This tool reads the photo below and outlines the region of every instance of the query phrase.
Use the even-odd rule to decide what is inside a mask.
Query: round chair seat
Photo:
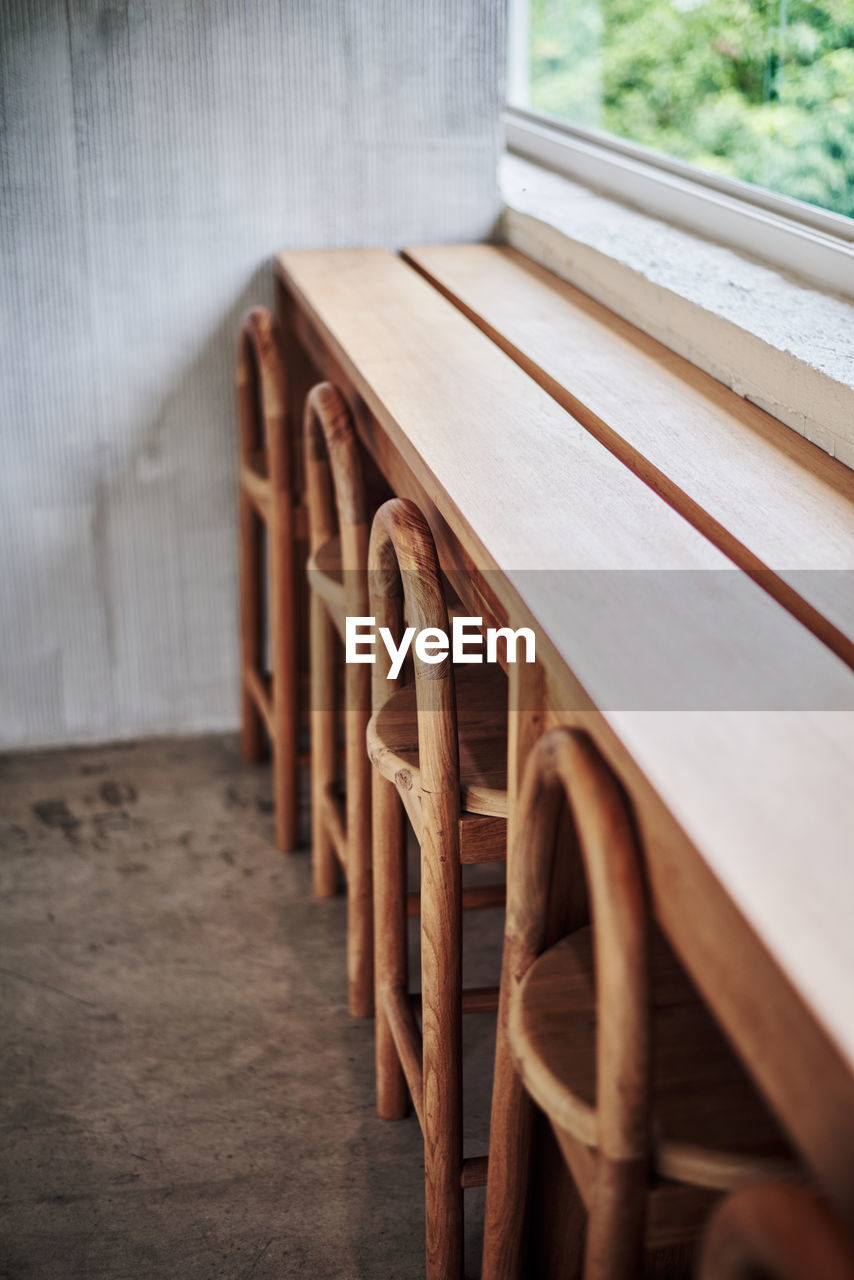
[[[307,563],[307,577],[312,590],[326,602],[339,633],[343,634],[346,610],[346,601],[343,577],[341,546],[340,537],[334,536],[309,555]]]
[[[307,570],[313,588],[326,598],[327,592],[343,601],[343,577],[341,544],[340,537],[336,535],[320,546],[317,551],[309,555],[307,563]]]
[[[460,756],[461,804],[464,811],[487,816],[507,817],[506,769],[507,753],[507,680],[499,666],[484,664],[458,667],[454,670]],[[369,756],[381,774],[400,789],[420,792],[417,709],[415,685],[407,684],[396,690],[369,723],[367,737]]]
[[[796,1170],[788,1147],[775,1122],[660,933],[654,933],[651,961],[652,992],[653,1164],[658,1175],[697,1186],[725,1190],[765,1177],[791,1176]],[[590,1148],[596,1149],[596,1000],[592,932],[583,927],[563,939],[533,962],[511,1003],[509,1030],[514,1061],[528,1092],[556,1124]]]

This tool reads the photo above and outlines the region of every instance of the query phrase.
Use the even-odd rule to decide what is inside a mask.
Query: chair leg
[[[355,1016],[368,1017],[374,1013],[373,912],[371,850],[371,766],[365,747],[370,695],[370,673],[367,666],[350,664],[346,667],[345,722],[347,877],[347,961],[350,1012]]]
[[[462,1058],[461,1043],[462,935],[461,880],[458,840],[458,817],[455,805],[441,792],[435,795],[424,794],[421,857],[421,938],[426,1260],[426,1280],[455,1280],[463,1274],[462,1118]]]
[[[248,764],[257,764],[263,759],[265,739],[263,720],[245,682],[246,673],[251,670],[260,671],[263,658],[262,557],[261,521],[244,492],[240,493],[240,607],[241,629],[241,743],[243,760]]]
[[[295,635],[296,628],[291,508],[282,492],[276,496],[273,515],[269,523],[270,599],[270,624],[273,674],[273,783],[276,845],[283,852],[292,851],[297,845],[297,753],[296,749],[297,697]]]
[[[310,712],[311,780],[312,875],[314,895],[318,897],[331,897],[337,892],[338,870],[335,853],[325,816],[325,801],[335,783],[337,720],[335,706],[335,638],[333,625],[323,601],[313,590],[310,595]]]
[[[516,1280],[522,1273],[525,1218],[533,1124],[533,1106],[513,1066],[507,1030],[508,1011],[514,964],[511,941],[505,938],[497,1027],[490,1128],[488,1174],[482,1269],[482,1280]]]
[[[646,1200],[648,1178],[646,1162],[642,1161],[612,1161],[600,1154],[597,1158],[596,1178],[589,1214],[585,1253],[584,1280],[632,1280],[640,1274],[643,1255]]]
[[[406,832],[403,807],[394,785],[372,769],[372,830],[375,970],[375,1043],[377,1108],[380,1118],[391,1120],[403,1118],[408,1111],[408,1090],[386,1014],[385,993],[392,990],[408,990],[406,891]]]

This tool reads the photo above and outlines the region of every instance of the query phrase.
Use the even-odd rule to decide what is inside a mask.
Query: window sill
[[[802,283],[737,252],[643,214],[517,156],[506,155],[502,167],[503,210],[500,227],[501,238],[647,332],[850,467],[854,468],[854,303]]]

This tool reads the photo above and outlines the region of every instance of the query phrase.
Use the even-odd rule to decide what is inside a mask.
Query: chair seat
[[[341,536],[334,535],[307,558],[306,570],[310,586],[326,603],[339,634],[343,637],[345,629],[346,603],[342,563]],[[448,606],[449,619],[467,614],[464,606],[453,596]]]
[[[507,753],[507,681],[499,667],[484,664],[454,668],[460,756],[461,804],[464,812],[499,817],[507,817],[506,767]],[[369,755],[380,773],[400,789],[420,793],[416,692],[413,683],[397,689],[370,721],[367,737]]]
[[[341,547],[340,537],[336,535],[320,546],[317,551],[308,556],[307,570],[312,579],[312,586],[322,594],[328,592],[343,603],[344,595]]]
[[[269,479],[269,462],[268,451],[265,447],[254,451],[249,457],[247,465],[250,471],[254,473],[258,478],[265,481]]]
[[[762,1177],[791,1175],[794,1171],[789,1149],[776,1124],[662,936],[656,932],[652,947],[653,1172],[683,1183],[725,1190]],[[528,1092],[556,1124],[590,1148],[596,1148],[596,1001],[591,929],[585,927],[569,935],[537,959],[525,977],[510,1009],[510,1038],[515,1062]]]
[[[342,565],[342,558],[340,537],[336,535],[320,546],[317,551],[309,555],[307,563],[307,575],[310,586],[329,606],[330,613],[340,634],[344,635],[344,621],[346,614],[346,604]]]

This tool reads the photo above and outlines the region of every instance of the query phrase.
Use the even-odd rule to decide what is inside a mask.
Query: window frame
[[[528,39],[527,0],[508,0],[507,55],[507,103],[502,119],[507,150],[660,218],[757,258],[830,291],[854,298],[854,219],[742,181],[711,172],[611,134],[579,126],[517,104],[527,93],[528,77],[527,54]]]

